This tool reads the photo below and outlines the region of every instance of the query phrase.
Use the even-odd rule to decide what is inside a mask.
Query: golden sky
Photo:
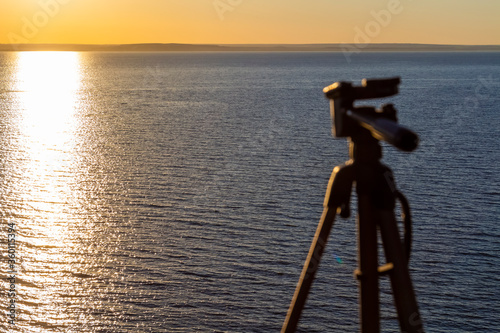
[[[90,44],[161,43],[263,44],[268,43],[413,43],[482,45],[487,44],[500,44],[500,0],[490,0],[298,0],[0,0],[0,43],[67,43]]]

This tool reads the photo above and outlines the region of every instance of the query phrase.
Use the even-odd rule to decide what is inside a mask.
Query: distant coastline
[[[166,44],[154,43],[146,43],[144,44],[114,44],[106,45],[84,44],[0,44],[0,51],[67,51],[90,52],[229,52],[233,51],[288,52],[352,52],[356,53],[361,52],[465,52],[480,52],[495,51],[500,52],[500,45],[451,45],[429,44],[186,44],[170,43]]]

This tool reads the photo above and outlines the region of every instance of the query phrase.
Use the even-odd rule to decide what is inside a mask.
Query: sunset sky
[[[274,43],[300,44],[305,43],[412,43],[480,45],[491,44],[500,44],[500,0],[372,0],[313,0],[127,0],[0,0],[0,44],[38,43],[118,44],[135,43],[211,43],[215,44]]]

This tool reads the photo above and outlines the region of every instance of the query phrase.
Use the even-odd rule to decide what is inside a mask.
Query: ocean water
[[[279,332],[322,210],[323,197],[332,168],[348,159],[347,140],[332,138],[328,103],[321,88],[341,79],[358,82],[365,77],[401,76],[400,95],[367,103],[395,102],[400,122],[416,131],[422,140],[416,152],[404,153],[384,144],[384,162],[393,169],[398,186],[410,201],[414,223],[414,240],[410,268],[426,332],[499,332],[500,299],[500,180],[498,165],[500,161],[500,53],[369,53],[353,55],[350,62],[340,53],[117,53],[25,52],[0,54],[0,183],[1,249],[0,332]],[[336,222],[299,327],[300,332],[359,332],[357,283],[352,274],[357,265],[355,217]],[[399,331],[387,278],[381,280],[383,332]],[[17,240],[9,252],[9,236]],[[9,267],[9,253],[16,257]]]

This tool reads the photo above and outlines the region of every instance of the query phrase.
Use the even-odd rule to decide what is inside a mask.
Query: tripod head
[[[337,82],[323,89],[326,97],[330,99],[330,106],[332,121],[333,134],[337,137],[356,137],[363,128],[369,131],[374,138],[378,140],[383,140],[404,151],[413,151],[418,145],[418,136],[413,132],[397,123],[396,110],[392,104],[384,104],[379,110],[369,106],[356,107],[353,105],[356,100],[380,98],[391,96],[398,93],[398,85],[400,82],[400,77],[395,78],[381,79],[364,79],[361,86],[354,86],[349,82]]]

